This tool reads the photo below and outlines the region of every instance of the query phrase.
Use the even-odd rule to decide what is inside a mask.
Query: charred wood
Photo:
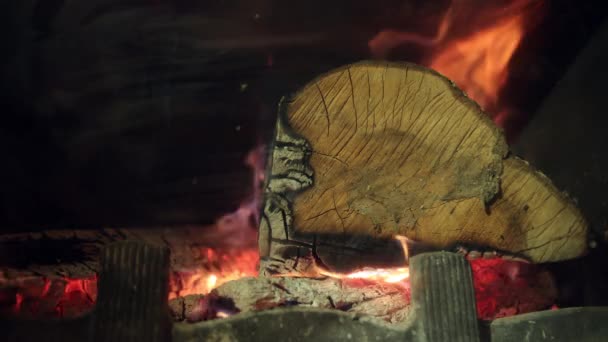
[[[352,313],[364,314],[393,323],[405,322],[410,312],[409,289],[397,284],[377,284],[351,280],[278,277],[274,278],[261,277],[257,278],[244,278],[224,284],[213,291],[208,295],[193,295],[171,301],[170,305],[172,314],[175,320],[193,322],[217,318],[219,313],[220,317],[238,312],[260,311],[280,307],[292,306],[334,309]]]
[[[205,255],[200,251],[206,247],[216,250],[255,249],[255,228],[242,224],[225,224],[221,222],[216,225],[203,227],[198,226],[116,229],[111,228],[94,230],[51,230],[34,233],[25,233],[0,236],[0,269],[4,275],[2,280],[9,281],[24,277],[44,277],[49,279],[62,278],[79,279],[93,277],[99,270],[99,252],[105,246],[113,242],[126,240],[141,241],[167,247],[172,251],[171,266],[173,271],[199,268],[205,264]],[[236,233],[240,239],[233,239]]]

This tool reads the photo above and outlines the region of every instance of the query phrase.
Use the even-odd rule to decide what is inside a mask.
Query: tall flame
[[[524,16],[522,14],[507,18],[493,26],[477,32],[470,36],[450,43],[430,60],[429,66],[447,76],[463,89],[467,94],[484,108],[490,110],[496,110],[499,92],[505,85],[508,75],[508,65],[513,55],[520,43],[523,35]],[[496,112],[497,123],[501,124],[505,114]]]
[[[519,0],[482,2],[474,4],[466,0],[453,0],[438,23],[436,33],[431,36],[413,32],[402,32],[388,29],[380,32],[369,42],[370,52],[376,57],[384,58],[395,48],[403,44],[414,44],[422,47],[429,57],[419,62],[443,74],[452,80],[474,100],[492,114],[496,123],[502,126],[510,110],[500,103],[499,95],[508,80],[509,70],[509,63],[521,42],[525,32],[527,23],[532,16],[538,14],[537,10],[542,2],[531,0]]]
[[[257,266],[259,255],[257,250],[249,248],[245,248],[225,250],[216,250],[209,248],[201,248],[201,254],[202,256],[200,268],[191,270],[183,270],[173,273],[171,279],[171,287],[169,295],[169,299],[192,294],[204,294],[208,293],[213,289],[229,281],[238,279],[244,277],[257,275]]]

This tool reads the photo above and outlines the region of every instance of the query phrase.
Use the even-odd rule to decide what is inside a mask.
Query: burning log
[[[388,237],[400,234],[438,248],[448,248],[457,244],[480,246],[523,257],[538,263],[574,258],[582,255],[586,248],[586,222],[574,204],[556,189],[546,177],[523,161],[511,156],[502,133],[481,110],[448,80],[433,71],[409,64],[373,63],[368,62],[351,65],[331,72],[310,83],[293,97],[281,105],[265,190],[265,199],[259,242],[264,274],[297,272],[305,275],[315,262],[334,267],[318,253],[319,242],[327,235]]]
[[[131,229],[104,229],[100,230],[48,231],[41,233],[19,234],[0,236],[0,316],[67,318],[79,316],[90,310],[96,301],[97,289],[97,276],[100,270],[99,253],[104,247],[118,241],[127,240],[145,242],[172,250],[169,299],[190,294],[208,293],[212,289],[228,281],[257,274],[258,254],[256,243],[256,228],[252,225],[251,208],[244,207],[235,213],[223,217],[212,226],[204,227],[186,227]]]
[[[220,265],[206,265],[214,262],[215,257],[223,255],[221,251],[246,253],[253,254],[250,268],[254,268],[257,258],[255,248],[255,228],[247,222],[225,222],[221,220],[215,225],[203,227],[199,226],[162,228],[116,229],[110,228],[95,230],[54,230],[32,233],[0,235],[0,269],[4,276],[0,276],[0,286],[5,278],[9,280],[36,275],[51,279],[56,278],[92,278],[99,270],[98,258],[100,249],[116,241],[130,240],[147,242],[166,247],[172,250],[172,270],[194,269],[208,266],[208,271],[214,271]],[[230,238],[238,233],[239,239]],[[249,217],[241,217],[247,221]]]
[[[347,312],[371,316],[392,323],[403,323],[411,316],[412,310],[410,292],[409,268],[383,269],[387,276],[380,280],[378,269],[374,269],[342,275],[334,273],[322,278],[312,278],[292,277],[289,274],[277,277],[246,277],[223,284],[206,295],[191,295],[174,299],[170,302],[171,312],[175,321],[197,322],[226,317],[241,312],[261,311],[281,307],[311,307],[327,309],[335,309]],[[554,303],[556,296],[555,288],[550,275],[537,265],[494,258],[469,260],[473,278],[477,308],[477,318],[488,320],[546,309]]]
[[[261,277],[246,277],[225,284],[212,291],[209,295],[193,295],[171,301],[170,305],[172,314],[175,320],[179,321],[184,320],[193,322],[221,317],[239,312],[260,311],[280,307],[295,306],[334,309],[352,313],[365,314],[393,323],[405,322],[411,310],[409,292],[409,287],[404,288],[404,284],[394,284],[378,283],[360,280],[322,279],[279,277],[275,278]]]

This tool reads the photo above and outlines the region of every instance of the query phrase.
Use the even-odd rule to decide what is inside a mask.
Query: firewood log
[[[587,223],[573,203],[556,189],[548,179],[525,162],[510,155],[502,131],[493,124],[477,105],[445,78],[433,71],[410,64],[364,62],[337,69],[312,81],[281,106],[265,191],[264,211],[260,231],[260,249],[265,261],[263,273],[291,272],[293,268],[305,269],[304,263],[283,265],[285,260],[304,255],[319,259],[316,249],[320,236],[329,234],[386,237],[402,235],[438,248],[460,245],[480,246],[523,257],[539,263],[575,258],[585,253]]]
[[[193,295],[172,300],[170,306],[173,318],[177,321],[185,320],[192,322],[216,318],[217,313],[233,314],[239,312],[261,311],[278,307],[293,306],[302,306],[342,310],[348,312],[365,314],[393,323],[404,322],[411,313],[409,288],[405,288],[400,284],[377,284],[354,280],[294,278],[284,277],[274,278],[260,277],[254,278],[248,277],[226,283],[214,290],[208,295]]]

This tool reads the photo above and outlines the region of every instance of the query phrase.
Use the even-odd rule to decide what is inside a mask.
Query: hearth
[[[14,16],[6,25],[15,53],[2,59],[7,121],[0,131],[5,159],[0,207],[0,324],[8,340],[186,341],[349,340],[473,341],[604,340],[608,332],[600,323],[608,317],[606,261],[605,172],[601,111],[602,75],[607,28],[602,11],[590,10],[586,4],[521,0],[492,2],[403,0],[376,4],[366,1],[316,1],[287,5],[277,1],[225,2],[95,0],[84,4],[74,1],[30,1],[6,6]],[[580,17],[561,17],[567,7],[580,12]],[[588,27],[577,32],[565,28],[584,21]]]

